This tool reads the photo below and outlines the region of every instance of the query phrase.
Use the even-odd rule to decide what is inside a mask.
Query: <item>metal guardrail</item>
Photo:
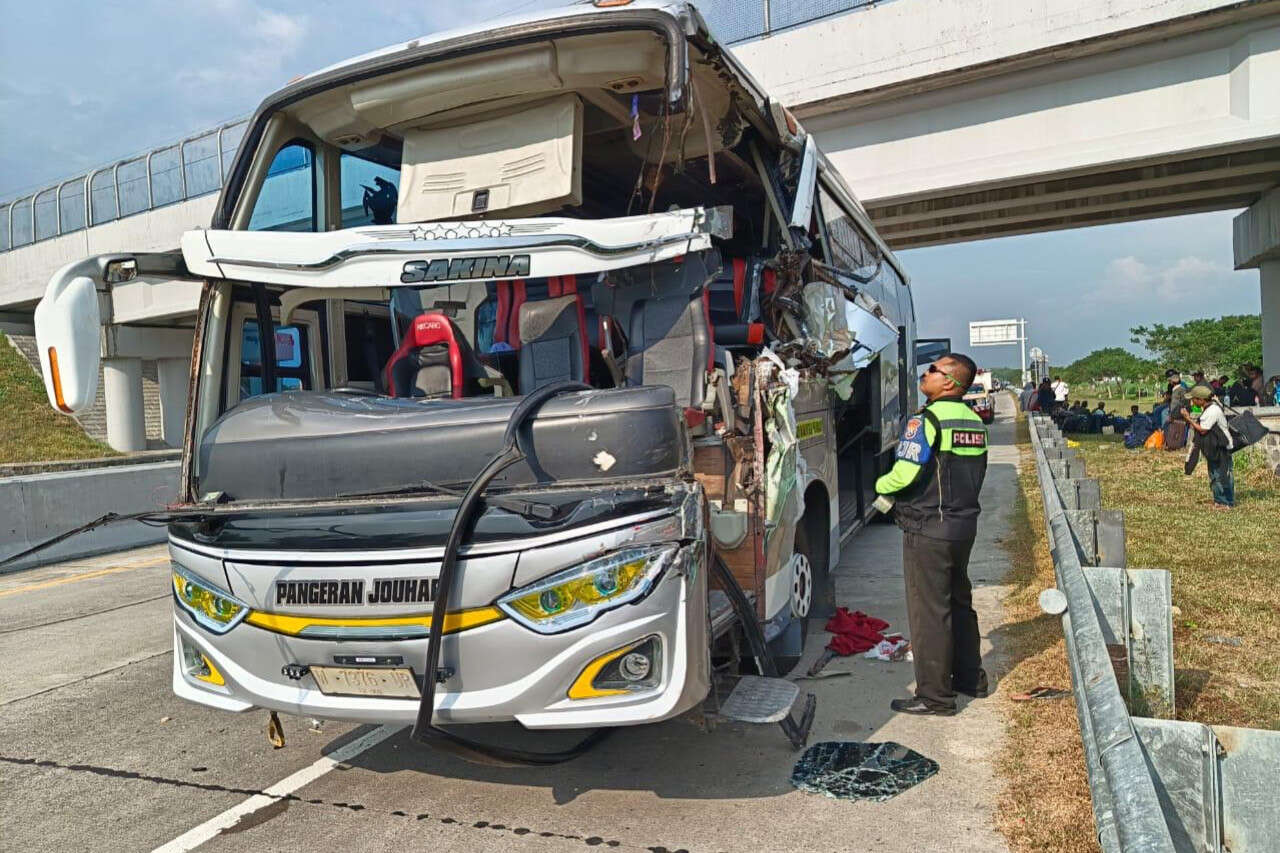
[[[1041,605],[1048,612],[1061,615],[1099,842],[1105,853],[1258,853],[1280,849],[1280,732],[1219,726],[1130,715],[1131,708],[1173,715],[1171,578],[1167,571],[1125,569],[1123,517],[1102,509],[1098,481],[1084,478],[1084,466],[1055,425],[1043,415],[1027,414],[1058,587],[1041,594]]]
[[[0,205],[0,253],[217,191],[224,183],[248,118],[243,118],[85,173]],[[717,37],[727,45],[763,36],[863,7],[874,6],[887,0],[694,0]],[[202,150],[200,145],[212,142],[212,150]],[[235,138],[235,145],[226,148],[226,139]]]

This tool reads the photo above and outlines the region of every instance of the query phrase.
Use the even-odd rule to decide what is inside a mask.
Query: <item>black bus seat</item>
[[[709,319],[709,292],[704,286],[691,296],[678,293],[669,296],[649,298],[635,302],[631,311],[626,381],[630,385],[668,385],[674,390],[678,406],[689,408],[700,408],[705,391],[707,372],[714,368],[715,344]]]
[[[554,298],[524,302],[519,309],[518,335],[522,344],[519,350],[519,393],[526,394],[552,383],[571,380],[587,381],[590,359],[583,300],[576,292]]]

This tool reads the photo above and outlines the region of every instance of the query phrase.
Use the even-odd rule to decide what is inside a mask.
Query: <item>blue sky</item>
[[[1255,270],[1233,271],[1231,222],[1236,210],[1029,235],[905,251],[899,255],[912,278],[920,336],[951,337],[958,349],[967,347],[969,321],[1021,317],[1027,319],[1029,344],[1044,349],[1053,364],[1062,365],[1104,346],[1123,346],[1139,353],[1140,348],[1130,343],[1129,328],[1140,325],[1180,323],[1193,318],[1260,313],[1259,273]],[[980,347],[972,352],[977,361],[994,366],[1018,366],[1017,347]]]
[[[555,5],[564,0],[393,0],[364,4],[326,0],[205,0],[199,3],[146,0],[110,2],[0,0],[0,201],[250,112],[261,98],[290,79],[364,52],[443,28],[487,20],[508,12]],[[921,334],[952,337],[958,345],[967,344],[967,321],[1022,316],[1030,321],[1030,338],[1060,364],[1101,346],[1128,345],[1128,329],[1137,324],[1260,311],[1257,271],[1232,272],[1230,216],[1226,212],[915,250],[901,254],[915,285]],[[1014,348],[989,348],[974,354],[989,365],[1017,365]]]

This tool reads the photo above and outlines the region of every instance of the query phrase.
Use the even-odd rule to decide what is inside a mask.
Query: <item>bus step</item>
[[[763,724],[780,722],[788,716],[799,695],[799,689],[796,684],[785,679],[746,675],[741,677],[719,709],[719,716],[738,721]]]

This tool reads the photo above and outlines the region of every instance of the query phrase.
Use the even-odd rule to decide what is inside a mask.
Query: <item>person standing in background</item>
[[[1256,365],[1250,365],[1248,368],[1248,382],[1249,388],[1253,391],[1256,398],[1256,405],[1266,405],[1269,403],[1265,389],[1265,384],[1262,369]]]
[[[1051,387],[1054,394],[1054,402],[1056,407],[1062,407],[1066,405],[1069,397],[1069,385],[1059,376],[1055,376]]]
[[[1182,417],[1182,411],[1187,408],[1187,388],[1182,382],[1180,372],[1175,369],[1168,369],[1166,373],[1167,387],[1170,395],[1168,412],[1164,419],[1166,424],[1172,421],[1179,421]]]
[[[1190,390],[1189,395],[1192,402],[1203,409],[1197,420],[1184,410],[1182,416],[1189,428],[1195,431],[1200,437],[1199,446],[1208,468],[1214,509],[1227,510],[1234,506],[1233,442],[1222,407],[1213,397],[1212,391],[1208,386],[1198,385]]]
[[[1055,399],[1054,392],[1049,379],[1046,377],[1041,382],[1036,393],[1036,399],[1039,411],[1046,415],[1050,414],[1053,408]]]

